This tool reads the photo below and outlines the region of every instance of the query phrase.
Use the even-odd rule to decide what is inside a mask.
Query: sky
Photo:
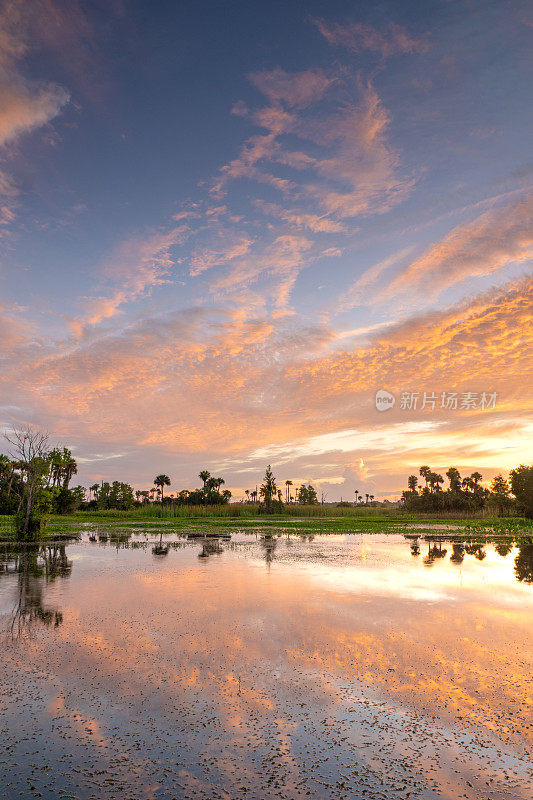
[[[485,481],[531,459],[533,439],[532,257],[531,84],[531,15],[522,0],[406,0],[402,2],[141,2],[137,0],[10,0],[0,4],[0,429],[29,424],[48,430],[52,442],[70,447],[79,464],[78,483],[118,479],[146,489],[161,471],[172,477],[171,491],[197,486],[200,468],[224,477],[235,499],[258,484],[268,462],[279,481],[312,482],[327,501],[353,498],[356,491],[394,500],[422,463],[442,473],[452,464],[462,472],[481,471]]]

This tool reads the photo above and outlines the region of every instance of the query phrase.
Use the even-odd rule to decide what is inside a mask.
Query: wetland
[[[530,538],[478,537],[453,524],[406,526],[391,532],[322,534],[271,525],[225,529],[204,524],[181,532],[155,525],[108,526],[89,522],[60,537],[35,545],[0,544],[0,638],[2,740],[0,798],[78,798],[82,800],[181,798],[383,798],[461,798],[494,800],[531,797],[532,684],[533,545]]]

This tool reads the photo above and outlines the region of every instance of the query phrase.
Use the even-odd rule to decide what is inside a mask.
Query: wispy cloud
[[[370,50],[378,53],[384,57],[388,57],[399,54],[418,53],[424,53],[430,48],[426,39],[416,39],[410,35],[406,29],[396,24],[390,24],[384,31],[379,31],[371,26],[360,23],[349,23],[343,24],[335,22],[328,22],[323,19],[313,19],[314,23],[320,32],[330,44],[345,47],[355,52]]]
[[[27,38],[29,33],[25,18],[24,5],[16,0],[4,3],[0,10],[0,146],[3,150],[4,161],[9,161],[9,154],[6,150],[6,146],[12,145],[23,135],[43,126],[51,121],[69,101],[69,93],[65,88],[51,82],[30,80],[23,74],[22,62],[29,49]],[[0,223],[5,227],[14,220],[19,191],[10,174],[3,169],[0,173]]]
[[[190,275],[194,277],[216,266],[225,265],[245,255],[251,248],[253,240],[246,235],[220,226],[213,234],[207,237],[207,244],[196,247],[189,261]]]
[[[365,270],[359,278],[341,296],[336,307],[338,311],[345,311],[357,305],[365,305],[373,301],[375,294],[375,289],[379,282],[381,282],[385,273],[410,255],[414,246],[408,246],[377,263]]]
[[[397,293],[416,290],[435,297],[445,288],[463,280],[495,272],[510,264],[526,262],[533,257],[533,195],[513,200],[503,206],[498,206],[482,214],[471,223],[458,225],[444,238],[433,245],[395,278],[385,291],[385,296],[390,297]]]
[[[308,70],[296,73],[288,73],[278,68],[272,71],[266,71],[254,73],[249,76],[251,82],[274,104],[282,103],[290,107],[304,108],[321,99],[331,85],[335,83],[338,79],[334,77],[329,77],[320,69]]]
[[[5,145],[24,133],[40,127],[54,118],[69,99],[69,93],[61,87],[53,84],[41,84],[24,80],[20,77],[5,71],[0,77],[0,146]]]
[[[196,308],[146,320],[61,355],[21,351],[3,367],[5,390],[15,381],[20,401],[39,409],[42,420],[51,417],[62,424],[82,425],[96,438],[112,443],[115,450],[148,442],[163,449],[247,455],[264,446],[283,448],[286,442],[317,436],[327,437],[345,430],[363,430],[407,421],[397,407],[384,418],[374,409],[374,391],[385,386],[392,391],[497,390],[502,402],[498,418],[527,419],[528,398],[522,389],[531,379],[533,281],[529,280],[449,309],[420,317],[374,335],[365,346],[331,352],[336,335],[324,325],[305,325],[296,318],[243,317],[241,310]],[[482,440],[490,448],[490,434],[485,417],[464,413],[458,417],[471,427],[470,449],[476,442],[475,426],[484,426]],[[449,416],[440,414],[428,420],[449,425]],[[457,432],[461,426],[456,420],[451,428]],[[327,446],[334,451],[334,437]]]
[[[117,287],[111,293],[97,297],[89,298],[85,301],[86,312],[83,318],[71,321],[71,328],[80,335],[86,325],[95,325],[117,314],[121,306],[138,298],[153,288],[169,281],[169,274],[175,262],[171,255],[171,249],[184,242],[189,233],[188,225],[181,225],[164,232],[159,232],[146,236],[135,236],[121,243],[101,267],[104,283]]]

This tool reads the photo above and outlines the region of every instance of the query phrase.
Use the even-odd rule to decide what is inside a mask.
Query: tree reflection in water
[[[477,561],[482,561],[487,557],[486,546],[492,544],[496,553],[503,558],[508,557],[516,546],[518,551],[514,563],[514,571],[516,579],[520,582],[533,583],[533,541],[530,537],[496,542],[474,542],[454,539],[449,540],[452,546],[452,551],[449,558],[450,562],[459,566],[464,563],[465,555],[473,556]],[[444,558],[448,551],[443,545],[443,540],[425,537],[428,544],[428,553],[423,559],[423,565],[432,567],[436,560]],[[415,558],[420,554],[419,537],[407,533],[404,537],[410,541],[410,552]]]
[[[29,634],[36,623],[57,627],[63,622],[62,612],[45,606],[43,602],[43,592],[47,584],[53,583],[57,578],[66,578],[71,574],[72,562],[68,560],[66,553],[66,543],[51,542],[41,545],[12,548],[7,547],[2,550],[0,557],[0,572],[9,575],[17,574],[16,601],[11,613],[8,626],[8,633],[12,639],[19,639],[24,633]]]
[[[269,568],[274,558],[275,552],[278,542],[277,538],[273,535],[269,533],[262,536],[260,540],[260,544],[263,550],[265,561]]]
[[[518,581],[528,583],[533,583],[533,541],[527,541],[518,544],[518,553],[515,559],[515,575]]]
[[[471,544],[465,544],[465,552],[470,555],[474,555],[475,558],[480,561],[485,559],[487,554],[482,544],[476,543]]]
[[[428,544],[428,554],[424,557],[423,562],[425,566],[432,566],[435,560],[445,557],[447,553],[447,549],[442,547],[442,540],[436,541],[430,541]]]
[[[509,542],[498,543],[495,548],[496,552],[502,557],[505,558],[512,551],[513,547],[513,541],[507,541]]]
[[[411,541],[410,550],[411,554],[414,558],[419,556],[421,551],[420,548],[418,537],[417,538]]]
[[[222,548],[218,539],[214,538],[215,539],[206,539],[202,544],[202,548],[198,556],[200,558],[206,558],[214,554],[219,554],[225,551]]]
[[[463,563],[465,555],[465,547],[463,543],[453,543],[452,546],[453,551],[450,557],[451,562],[459,565]]]

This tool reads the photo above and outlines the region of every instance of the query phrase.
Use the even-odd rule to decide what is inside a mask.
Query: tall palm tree
[[[203,481],[203,487],[204,493],[206,490],[206,484],[207,480],[211,477],[210,472],[206,470],[202,470],[199,474],[199,478]]]
[[[165,474],[159,474],[154,480],[154,486],[159,487],[161,495],[161,503],[163,501],[164,486],[170,486],[171,484],[170,478]]]
[[[62,477],[63,475],[63,488],[68,489],[69,484],[72,477],[78,472],[77,463],[73,457],[68,453],[63,460]]]
[[[372,504],[374,500],[374,495],[370,495],[370,503]]]
[[[433,480],[436,492],[442,491],[441,490],[440,484],[444,484],[444,479],[442,475],[435,473],[433,473]]]
[[[286,490],[286,502],[289,503],[290,493],[290,488],[293,484],[294,483],[290,480],[286,480],[285,482]]]
[[[95,483],[89,487],[89,491],[93,493],[93,496],[96,501],[98,499],[99,485],[98,483]]]
[[[479,483],[482,479],[482,474],[476,471],[471,474],[471,479],[473,483],[473,493],[477,493],[480,488]]]
[[[355,498],[356,498],[355,502],[357,503],[359,498],[359,492],[357,488],[355,491],[354,489]]]
[[[431,475],[431,470],[429,466],[425,465],[424,465],[419,468],[419,472],[420,476],[424,478],[426,484],[426,488],[428,487],[429,479],[430,473]]]
[[[463,478],[461,483],[463,488],[467,490],[473,490],[475,486],[475,484],[472,478],[472,477],[465,476],[467,477]]]
[[[63,454],[58,448],[54,448],[51,452],[50,457],[51,458],[50,465],[50,475],[53,487],[59,486],[63,475],[63,467],[64,463]]]

